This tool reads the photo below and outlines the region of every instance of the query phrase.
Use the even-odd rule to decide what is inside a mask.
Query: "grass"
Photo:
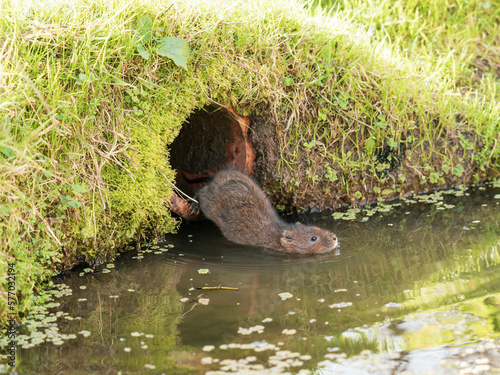
[[[285,135],[282,155],[291,154],[295,160],[311,159],[310,164],[298,169],[286,161],[281,161],[296,175],[310,177],[305,201],[318,203],[318,192],[322,189],[328,199],[319,201],[323,205],[340,195],[327,184],[339,180],[348,204],[366,201],[382,196],[396,196],[433,188],[480,181],[488,175],[487,169],[498,170],[498,140],[500,117],[498,101],[499,44],[498,21],[500,9],[486,2],[415,2],[409,1],[389,2],[323,1],[320,8],[311,7],[316,13],[315,28],[331,29],[347,20],[346,34],[353,34],[355,50],[338,52],[339,42],[333,42],[331,37],[319,42],[315,56],[330,56],[316,61],[313,71],[296,59],[299,75],[296,68],[288,79],[311,103],[309,112],[295,113],[301,119]],[[304,180],[285,174],[294,185],[304,190]],[[295,202],[296,193],[292,187],[283,191]],[[364,25],[365,32],[353,32],[356,25]],[[476,63],[481,59],[488,59],[481,70]],[[323,185],[321,176],[330,176]],[[284,110],[294,112],[294,104]],[[488,52],[482,50],[478,46],[488,47]]]
[[[320,2],[323,8],[336,10],[371,29],[374,40],[382,40],[390,46],[392,50],[408,59],[415,60],[420,65],[439,72],[447,78],[449,85],[465,94],[476,89],[488,97],[492,95],[498,99],[500,67],[500,7],[496,3],[485,0],[461,1],[440,0],[436,1],[416,1],[412,0],[396,1],[358,1],[354,0],[338,1],[325,0]]]
[[[410,0],[398,1],[335,1],[325,0],[320,2],[322,8],[342,15],[365,26],[371,34],[374,43],[380,42],[389,48],[392,56],[407,62],[406,67],[407,72],[417,78],[422,78],[421,82],[432,89],[426,95],[432,95],[431,100],[435,101],[438,94],[446,98],[438,110],[439,113],[447,112],[455,116],[454,122],[459,125],[460,131],[466,129],[490,140],[484,148],[475,149],[474,156],[467,152],[464,157],[473,159],[477,165],[499,159],[491,156],[497,155],[500,114],[498,105],[500,89],[500,8],[495,2],[483,1],[414,1]],[[464,148],[473,149],[470,141],[459,135]],[[444,170],[454,163],[449,159],[447,165],[443,165]],[[431,130],[427,133],[440,135]]]
[[[441,8],[409,16],[421,6],[392,6],[388,3],[343,3],[341,10],[330,12],[290,0],[280,3],[265,1],[231,3],[210,1],[174,2],[135,0],[91,1],[79,0],[71,3],[56,1],[41,6],[29,1],[4,1],[0,6],[0,233],[2,239],[0,273],[5,276],[8,262],[15,262],[17,313],[20,317],[35,303],[35,290],[57,270],[83,260],[94,262],[112,258],[120,246],[175,231],[177,223],[168,210],[171,189],[164,178],[175,179],[169,164],[169,146],[192,111],[214,103],[232,105],[241,116],[260,112],[277,132],[277,165],[267,165],[277,178],[265,181],[265,187],[280,203],[295,207],[354,205],[378,198],[484,179],[499,174],[499,123],[498,84],[494,69],[484,69],[472,79],[468,72],[484,57],[492,68],[497,65],[498,12],[485,12],[478,4],[470,17],[470,4],[446,18]],[[162,51],[163,38],[179,38],[190,46],[185,68]],[[485,19],[466,35],[455,31],[454,25],[469,17]],[[0,311],[7,311],[7,284],[4,278],[0,292]],[[484,33],[488,38],[466,44],[467,36],[477,38]],[[400,22],[401,12],[418,21]],[[426,27],[418,27],[422,18]]]

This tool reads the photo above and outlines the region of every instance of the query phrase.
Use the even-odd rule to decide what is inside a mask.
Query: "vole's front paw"
[[[191,216],[196,216],[196,217],[200,216],[201,210],[200,211],[200,206],[198,202],[192,202],[189,204],[189,208]]]

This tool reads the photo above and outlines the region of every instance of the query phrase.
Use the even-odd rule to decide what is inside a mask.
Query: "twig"
[[[162,170],[159,170],[159,171],[166,180],[178,194],[183,196],[188,200],[189,200],[198,204],[199,202],[193,198],[192,198],[177,187],[166,177]]]
[[[238,291],[239,289],[240,288],[228,287],[221,286],[221,284],[217,285],[219,286],[213,287],[197,287],[197,289],[202,290],[227,290]]]

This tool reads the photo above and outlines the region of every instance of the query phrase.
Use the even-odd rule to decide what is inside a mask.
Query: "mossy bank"
[[[254,142],[258,144],[255,174],[276,203],[299,209],[310,207],[338,207],[450,185],[474,182],[499,174],[499,104],[485,91],[459,89],[437,66],[400,57],[395,49],[340,13],[326,15],[293,1],[273,2],[159,1],[45,1],[40,3],[9,1],[0,4],[0,231],[2,243],[0,274],[7,275],[7,263],[15,264],[17,311],[21,313],[33,304],[33,290],[59,267],[66,267],[79,261],[111,258],[116,250],[131,241],[175,231],[177,223],[168,209],[174,175],[169,163],[169,145],[192,113],[209,105],[231,105],[239,115],[250,116]],[[178,38],[174,53],[163,53],[165,38]],[[7,311],[7,283],[2,279],[1,311]]]

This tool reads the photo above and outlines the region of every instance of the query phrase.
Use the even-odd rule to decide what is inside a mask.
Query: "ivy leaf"
[[[143,44],[147,43],[151,40],[152,36],[152,19],[148,16],[143,16],[137,20],[135,24],[135,29],[137,30],[139,38],[137,41],[138,45],[139,43]]]
[[[148,50],[142,45],[138,45],[137,48],[137,50],[140,56],[144,58],[145,60],[149,60],[150,56],[150,54]]]
[[[159,42],[156,51],[160,56],[167,57],[173,60],[176,65],[181,67],[187,70],[187,61],[190,55],[190,49],[188,43],[184,39],[173,37],[163,37]]]

